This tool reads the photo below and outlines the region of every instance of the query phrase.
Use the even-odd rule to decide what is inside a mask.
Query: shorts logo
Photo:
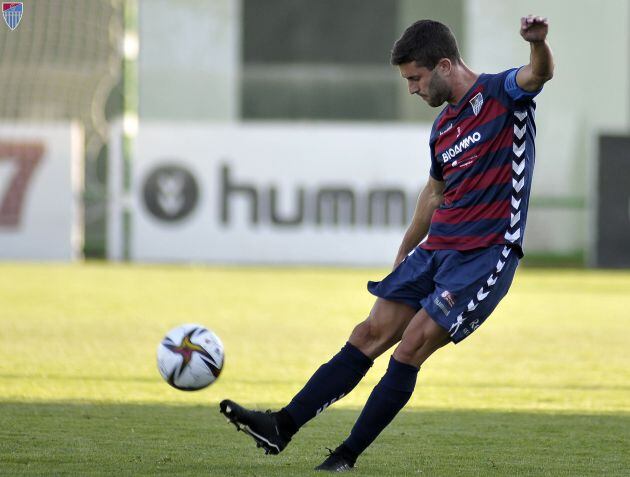
[[[473,111],[476,117],[480,112],[483,104],[483,96],[481,92],[478,92],[470,101]]]
[[[443,293],[442,291],[441,297],[448,303],[449,307],[453,307],[455,303],[455,297],[452,293],[448,291],[444,291]]]
[[[23,2],[2,2],[3,17],[5,22],[10,29],[11,30],[15,30],[19,24],[21,20],[23,12]]]
[[[450,291],[444,290],[440,295],[443,301],[436,297],[434,300],[434,304],[440,308],[445,315],[448,315],[455,304],[455,297]]]

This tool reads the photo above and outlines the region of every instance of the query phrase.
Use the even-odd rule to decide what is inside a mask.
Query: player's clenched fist
[[[529,15],[526,17],[521,17],[521,23],[520,34],[527,42],[539,42],[545,40],[548,32],[548,19],[540,16]]]

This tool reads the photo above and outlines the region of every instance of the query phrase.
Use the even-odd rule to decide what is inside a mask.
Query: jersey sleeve
[[[443,177],[442,168],[441,164],[437,161],[435,151],[435,143],[437,134],[436,131],[436,127],[442,114],[442,112],[435,120],[431,130],[429,143],[431,164],[429,173],[431,177],[439,181],[444,181]]]
[[[523,100],[532,99],[538,95],[542,91],[542,87],[538,90],[533,92],[527,91],[521,88],[516,81],[517,72],[525,66],[521,66],[521,67],[508,70],[505,79],[503,87],[506,93],[515,101]]]
[[[430,170],[429,172],[431,177],[439,181],[443,181],[444,180],[443,176],[442,167],[436,159],[434,147],[433,143],[430,144],[431,164]]]

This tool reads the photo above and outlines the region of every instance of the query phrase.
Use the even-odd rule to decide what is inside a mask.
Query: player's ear
[[[442,58],[438,63],[436,66],[442,76],[446,76],[450,75],[452,68],[452,63],[450,59],[446,58]]]

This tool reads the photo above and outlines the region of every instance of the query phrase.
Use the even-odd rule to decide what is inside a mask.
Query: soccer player
[[[234,424],[249,435],[268,453],[279,454],[305,423],[352,391],[373,364],[373,360],[397,343],[385,374],[373,390],[349,435],[316,469],[333,472],[350,470],[360,455],[406,404],[413,392],[420,367],[435,351],[450,342],[457,343],[473,333],[488,317],[508,291],[520,258],[534,164],[535,147],[534,98],[553,74],[553,57],[547,41],[548,19],[530,15],[521,19],[520,34],[531,46],[530,64],[495,74],[476,74],[462,61],[455,38],[448,27],[436,21],[420,20],[409,27],[394,45],[390,63],[397,65],[411,95],[417,95],[434,108],[447,103],[434,122],[430,138],[431,167],[428,182],[420,194],[412,220],[396,256],[393,271],[380,282],[369,282],[368,288],[377,298],[368,318],[356,326],[341,351],[318,369],[298,394],[280,411],[266,413],[246,409],[230,400],[220,402],[220,411]]]

